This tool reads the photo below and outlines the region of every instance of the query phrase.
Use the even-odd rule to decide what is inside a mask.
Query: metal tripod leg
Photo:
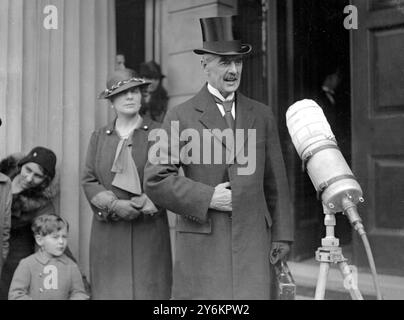
[[[357,282],[354,278],[351,269],[343,255],[341,247],[339,247],[339,241],[334,234],[334,229],[336,222],[334,213],[330,212],[327,207],[323,204],[324,214],[325,214],[324,223],[326,227],[326,237],[321,240],[322,246],[316,250],[316,260],[320,263],[320,267],[315,294],[315,300],[323,300],[325,296],[326,284],[330,266],[331,263],[337,263],[342,274],[344,287],[348,290],[353,300],[364,300],[357,286]]]
[[[346,261],[342,261],[338,263],[339,268],[343,278],[344,287],[348,290],[353,300],[364,300],[362,295],[358,288],[356,279],[354,279],[351,268],[350,267],[347,263]]]
[[[330,266],[328,262],[320,262],[320,267],[317,282],[315,294],[315,300],[324,300],[326,287],[327,279]]]

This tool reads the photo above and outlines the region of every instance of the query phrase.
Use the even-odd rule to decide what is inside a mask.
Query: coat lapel
[[[251,104],[249,104],[248,99],[243,95],[239,93],[236,94],[236,117],[235,126],[236,130],[239,129],[239,135],[236,136],[236,140],[234,144],[234,153],[231,145],[226,146],[226,142],[222,135],[218,135],[213,129],[218,129],[222,131],[228,128],[227,124],[216,105],[214,99],[205,85],[195,98],[195,108],[202,113],[199,120],[203,126],[210,130],[217,140],[223,144],[227,149],[233,151],[229,153],[234,159],[226,159],[232,164],[235,157],[242,151],[245,144],[248,139],[249,133],[248,129],[253,127],[255,120],[255,115]]]
[[[145,116],[142,123],[141,127],[135,130],[134,131],[132,137],[132,156],[137,167],[139,175],[141,182],[143,182],[143,176],[139,173],[143,172],[143,168],[145,163],[147,159],[148,148],[147,147],[148,139],[147,137],[149,132],[152,125],[152,122],[150,118]]]
[[[206,84],[204,87],[195,98],[196,98],[195,109],[202,112],[201,116],[199,120],[205,128],[209,129],[213,136],[226,147],[226,142],[221,135],[217,134],[214,129],[218,129],[222,131],[228,128],[227,124],[224,118],[217,107],[213,97],[207,89]]]
[[[248,101],[245,96],[237,92],[236,101],[236,125],[235,123],[236,131],[235,151],[234,155],[236,159],[237,156],[243,149],[250,133],[248,129],[250,129],[253,127],[255,120],[255,115],[252,106]],[[238,130],[239,134],[236,134]]]

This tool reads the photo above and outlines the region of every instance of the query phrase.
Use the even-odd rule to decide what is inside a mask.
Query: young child
[[[33,223],[32,228],[36,242],[40,248],[37,252],[22,260],[20,262],[14,274],[9,291],[9,300],[25,299],[42,300],[85,300],[89,298],[85,291],[81,274],[77,265],[69,258],[64,253],[67,246],[68,223],[61,217],[54,215],[44,214],[36,218]]]

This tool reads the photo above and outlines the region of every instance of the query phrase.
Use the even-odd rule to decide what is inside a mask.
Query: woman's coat
[[[114,222],[98,219],[97,208],[91,205],[94,212],[92,226],[90,244],[90,278],[93,299],[169,299],[171,292],[172,269],[171,264],[171,251],[168,222],[166,211],[162,209],[152,217],[142,215],[131,222],[123,221]],[[134,195],[111,185],[114,175],[111,171],[119,139],[112,122],[107,126],[94,132],[90,141],[82,184],[88,201],[101,191],[110,190],[120,199],[130,199]],[[151,130],[158,128],[158,124],[145,117],[142,126],[134,131],[132,138],[132,155],[138,170],[140,180],[143,181],[143,170],[147,160],[148,148],[148,135]]]

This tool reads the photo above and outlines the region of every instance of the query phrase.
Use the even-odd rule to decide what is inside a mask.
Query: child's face
[[[67,244],[67,230],[65,226],[63,229],[54,232],[45,236],[36,236],[36,239],[38,244],[42,249],[47,254],[52,257],[56,257],[61,256],[64,252],[66,248]]]

